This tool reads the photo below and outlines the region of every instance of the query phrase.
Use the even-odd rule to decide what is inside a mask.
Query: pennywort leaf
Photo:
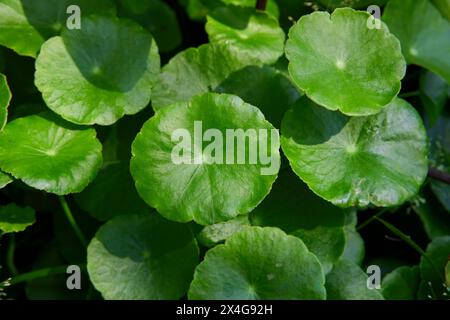
[[[382,207],[394,206],[402,203],[417,193],[427,174],[427,142],[424,126],[417,112],[405,101],[396,99],[380,113],[373,116],[349,118],[337,112],[333,112],[319,107],[306,98],[302,98],[286,115],[282,124],[282,147],[294,171],[316,194],[338,206],[367,206],[371,204]]]
[[[95,129],[88,129],[69,124],[49,113],[40,114],[17,119],[9,123],[0,134],[0,169],[34,188],[61,195],[82,191],[96,175],[102,164],[101,145],[96,138]]]
[[[83,18],[83,27],[79,30],[64,30],[61,36],[55,37],[49,40],[44,44],[36,62],[36,73],[35,84],[42,93],[44,99],[49,108],[67,120],[77,124],[92,124],[109,125],[114,123],[126,114],[134,114],[146,107],[150,101],[151,93],[159,72],[160,63],[157,46],[151,35],[138,25],[130,21],[107,17],[96,16]]]
[[[170,222],[155,215],[130,215],[116,217],[101,227],[88,247],[88,262],[87,266],[90,278],[96,289],[100,291],[105,299],[111,300],[168,299],[177,299],[182,297],[186,292],[193,275],[195,266],[198,262],[198,248],[192,233],[186,225]]]
[[[165,217],[173,221],[186,222],[192,220],[204,226],[231,219],[240,214],[246,214],[259,204],[269,192],[272,184],[276,178],[280,164],[278,133],[257,108],[246,103],[239,98],[231,95],[208,93],[194,98],[188,103],[178,103],[159,111],[145,124],[133,143],[132,149],[131,172],[136,184],[136,188],[143,199]]]
[[[10,233],[23,231],[35,222],[35,214],[34,210],[28,207],[24,208],[19,207],[15,204],[8,204],[10,205],[0,207],[0,233]]]
[[[224,245],[219,245],[208,251],[203,262],[197,267],[188,295],[190,299],[256,300],[263,299],[325,299],[324,276],[320,263],[314,255],[310,252],[299,238],[287,235],[277,228],[246,227],[240,232],[229,238]]]
[[[0,74],[0,131],[3,129],[6,124],[8,116],[8,107],[12,96],[9,88],[8,85],[6,77],[2,74]]]
[[[305,93],[308,97],[320,105],[332,110],[338,110],[346,114],[355,116],[376,114],[393,100],[400,90],[400,81],[405,75],[406,65],[402,55],[399,41],[391,34],[385,25],[381,24],[380,29],[368,27],[368,13],[358,11],[348,8],[334,10],[332,16],[326,12],[316,12],[304,16],[291,28],[286,46],[286,55],[289,60],[289,71],[293,80]]]

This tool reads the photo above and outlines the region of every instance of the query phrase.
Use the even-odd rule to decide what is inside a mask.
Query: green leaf
[[[208,93],[194,98],[188,103],[180,103],[161,110],[143,126],[132,146],[131,172],[136,184],[137,191],[147,203],[168,219],[181,222],[194,221],[203,225],[207,225],[232,219],[240,214],[246,214],[259,204],[269,192],[278,172],[280,162],[278,133],[257,108],[246,103],[236,96]],[[248,135],[246,139],[235,139],[235,129],[240,129],[241,133]],[[264,150],[268,158],[264,160],[255,150],[259,144],[259,151]],[[261,132],[267,132],[267,139],[261,139]]]
[[[446,236],[442,237],[436,238],[428,245],[426,252],[426,256],[422,256],[420,262],[420,267],[421,281],[419,289],[419,298],[424,299],[440,299],[447,300],[450,293],[450,288],[446,286],[445,269],[450,257],[450,236]]]
[[[231,236],[224,245],[219,245],[208,251],[204,259],[197,268],[188,295],[189,299],[227,300],[288,299],[325,299],[324,276],[320,263],[314,255],[308,251],[306,247],[300,239],[288,235],[276,228],[246,227],[242,231]]]
[[[75,195],[75,199],[80,207],[91,214],[92,216],[101,221],[105,221],[119,215],[136,214],[147,214],[152,211],[138,195],[134,185],[134,182],[129,172],[129,167],[128,162],[121,162],[108,165],[101,169],[98,175],[92,183],[81,193]]]
[[[431,167],[450,174],[450,114],[447,110],[437,120],[434,126],[428,130],[428,132],[430,139],[430,163]],[[447,211],[450,213],[450,185],[434,179],[430,179],[431,188],[436,196]]]
[[[102,164],[101,145],[96,138],[95,130],[82,128],[66,123],[48,112],[17,119],[9,123],[0,135],[0,168],[31,187],[60,195],[82,191],[96,175]]]
[[[248,103],[258,107],[262,111],[265,116],[275,127],[279,128],[284,114],[293,104],[296,101],[300,98],[300,94],[287,77],[281,72],[269,66],[260,67],[254,66],[248,66],[232,74],[216,88],[217,92],[233,94],[238,96]]]
[[[380,292],[374,289],[369,289],[367,286],[367,275],[359,266],[348,260],[340,260],[335,264],[333,269],[326,277],[326,281],[327,299],[332,300],[384,300]]]
[[[383,15],[383,19],[389,27],[392,33],[396,35],[401,42],[403,54],[409,64],[416,64],[434,72],[450,82],[450,61],[449,57],[450,47],[450,22],[441,16],[439,12],[431,2],[427,0],[391,0],[386,7]]]
[[[450,261],[449,261],[446,266],[445,270],[445,274],[446,282],[447,287],[450,287]]]
[[[433,4],[437,7],[441,14],[449,20],[450,20],[450,0],[432,0]]]
[[[121,17],[130,18],[136,21],[149,30],[154,37],[157,44],[161,52],[167,52],[175,49],[181,45],[182,41],[180,27],[175,13],[169,5],[164,2],[157,0],[119,0],[121,7],[118,14]]]
[[[170,222],[155,215],[129,215],[116,217],[101,227],[88,247],[88,262],[87,267],[90,278],[96,289],[100,291],[104,298],[108,300],[179,299],[184,295],[188,288],[198,261],[198,248],[195,240],[187,225]]]
[[[0,233],[10,233],[24,231],[28,227],[35,223],[35,214],[34,210],[28,207],[24,208],[19,207],[13,203],[6,206],[0,207]]]
[[[350,118],[337,112],[333,112],[319,107],[306,98],[301,98],[292,110],[288,111],[283,120],[281,141],[283,150],[296,174],[318,195],[336,205],[344,207],[355,206],[365,207],[371,204],[382,207],[399,205],[416,194],[427,176],[427,147],[426,134],[422,121],[416,111],[404,100],[397,99],[378,114],[373,116]]]
[[[333,267],[333,264],[340,258],[344,251],[346,240],[344,230],[343,228],[316,227],[318,228],[310,230],[301,229],[294,232],[293,235],[301,239],[310,251],[317,256],[322,265],[325,274],[329,273]]]
[[[285,36],[284,31],[280,28],[277,20],[264,12],[256,11],[252,8],[245,8],[233,6],[220,7],[208,14],[205,28],[211,43],[220,43],[225,44],[232,50],[236,50],[239,56],[252,57],[265,64],[273,64],[283,55]]]
[[[108,0],[38,0],[0,0],[0,44],[12,49],[21,55],[36,57],[37,53],[44,42],[51,37],[59,34],[64,27],[72,13],[68,14],[67,10],[69,6],[76,5],[80,8],[82,25],[83,27],[84,17],[93,13],[102,13],[111,15],[115,14],[115,6]]]
[[[162,68],[158,83],[156,85],[152,97],[152,106],[154,110],[158,110],[166,106],[179,102],[187,102],[194,96],[213,91],[218,86],[232,73],[248,65],[261,64],[252,57],[238,56],[234,51],[229,49],[226,45],[214,43],[216,44],[206,44],[196,48],[190,48],[177,54]]]
[[[391,34],[386,26],[382,23],[380,29],[370,29],[366,26],[370,14],[346,8],[335,10],[331,16],[326,12],[316,12],[304,16],[291,28],[286,46],[286,55],[289,60],[289,71],[294,81],[305,93],[308,97],[320,105],[332,110],[338,110],[349,115],[367,115],[376,114],[392,101],[400,91],[400,81],[405,75],[406,65],[402,55],[399,41]]]
[[[12,97],[7,81],[6,76],[0,73],[0,131],[3,130],[3,129],[7,122],[8,114],[8,107]]]
[[[317,196],[288,168],[281,170],[278,178],[274,184],[270,193],[258,207],[254,209],[250,215],[250,220],[252,225],[277,227],[288,233],[291,233],[299,229],[306,229],[310,230],[321,226],[331,228],[340,227],[345,225],[347,210],[343,210],[333,205]]]
[[[421,100],[424,106],[430,121],[430,125],[434,125],[441,114],[445,105],[447,101],[447,95],[450,85],[443,79],[439,76],[429,71],[422,73],[420,80],[420,93]]]
[[[0,172],[0,189],[4,188],[6,186],[13,181],[12,177],[9,175],[1,171]]]
[[[243,216],[239,216],[229,221],[211,225],[204,227],[197,236],[198,242],[207,247],[213,247],[218,244],[224,241],[234,234],[238,232],[244,228],[244,226],[248,226],[250,223],[247,215]]]
[[[36,62],[35,84],[42,93],[44,99],[49,108],[67,120],[79,124],[92,124],[111,125],[126,114],[134,114],[146,107],[150,100],[152,89],[159,72],[159,58],[157,46],[151,35],[138,25],[132,22],[115,18],[97,16],[83,18],[83,27],[79,30],[64,30],[61,36],[52,38],[44,44]]]
[[[382,293],[385,299],[390,300],[416,300],[420,281],[420,276],[419,267],[417,266],[410,267],[406,266],[403,266],[398,268],[386,275],[383,279],[381,287],[382,287]]]

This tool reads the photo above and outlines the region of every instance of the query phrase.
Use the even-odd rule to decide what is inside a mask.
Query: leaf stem
[[[46,277],[52,275],[62,274],[66,273],[67,266],[55,266],[57,267],[52,267],[35,270],[22,274],[16,276],[6,280],[0,283],[0,287],[6,287],[14,285],[25,282],[31,281],[37,279]]]
[[[265,11],[267,4],[267,0],[257,0],[256,7],[257,10],[260,10]]]
[[[68,204],[64,196],[59,196],[59,200],[67,219],[69,223],[72,227],[75,233],[84,247],[87,247],[88,243],[84,235],[75,220]]]
[[[14,262],[15,242],[15,236],[12,232],[9,236],[8,248],[7,249],[6,262],[11,275],[15,276],[16,275],[19,273],[16,267]]]
[[[400,98],[404,98],[415,97],[420,95],[420,91],[414,91],[410,92],[407,92],[399,95]]]
[[[444,279],[442,274],[428,255],[422,248],[413,241],[411,237],[407,235],[400,230],[398,228],[384,220],[378,217],[374,218],[379,221],[381,223],[388,229],[397,236],[404,241],[413,249],[417,252],[427,260],[444,283],[445,283],[445,279]]]
[[[381,210],[371,217],[365,221],[355,229],[358,231],[359,231],[365,227],[369,224],[376,220],[376,218],[380,217],[381,216],[387,212],[388,212],[389,209],[387,208]]]
[[[450,184],[450,175],[446,173],[434,168],[430,168],[428,174],[429,177],[442,182],[445,183]]]

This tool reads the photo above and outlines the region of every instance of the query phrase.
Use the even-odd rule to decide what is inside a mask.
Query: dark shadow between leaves
[[[220,23],[228,26],[233,29],[241,30],[245,30],[248,26],[251,15],[256,13],[254,9],[252,8],[234,6],[219,7],[208,14],[212,17],[212,18]]]
[[[282,122],[282,136],[289,139],[292,138],[297,144],[304,145],[317,145],[322,144],[328,141],[334,136],[340,133],[346,125],[350,118],[337,111],[331,111],[317,105],[305,96],[304,96],[295,103],[292,109],[287,112]],[[301,122],[302,126],[298,126]]]

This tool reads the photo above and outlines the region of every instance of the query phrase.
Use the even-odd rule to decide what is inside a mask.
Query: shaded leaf
[[[382,293],[385,299],[390,300],[416,300],[420,281],[420,276],[419,267],[417,266],[410,267],[406,266],[403,266],[398,268],[386,275],[383,279],[381,287],[382,287]]]
[[[15,204],[8,204],[10,205],[0,207],[0,231],[3,233],[10,233],[23,231],[35,222],[35,214],[34,210],[28,207],[25,208],[19,207]]]

